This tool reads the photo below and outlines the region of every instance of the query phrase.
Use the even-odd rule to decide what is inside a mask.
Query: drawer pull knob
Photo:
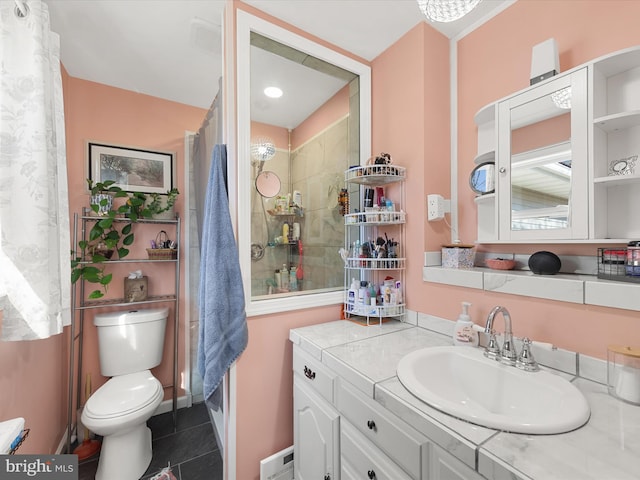
[[[315,379],[316,375],[316,373],[314,372],[306,366],[304,368],[304,372],[306,377],[312,380]]]
[[[368,478],[372,480],[376,478],[376,475],[374,470],[370,470],[366,473],[368,474]]]
[[[374,421],[372,420],[368,420],[367,422],[367,426],[370,430],[374,430],[376,429],[376,425]]]

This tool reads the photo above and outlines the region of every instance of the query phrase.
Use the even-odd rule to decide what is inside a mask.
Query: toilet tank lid
[[[168,308],[153,309],[135,309],[103,313],[95,315],[93,322],[95,326],[107,326],[122,325],[140,323],[161,320],[168,317]]]

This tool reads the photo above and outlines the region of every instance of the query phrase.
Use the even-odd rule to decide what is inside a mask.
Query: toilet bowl
[[[151,433],[145,422],[153,415],[163,399],[163,391],[161,384],[149,370],[111,378],[91,396],[83,409],[82,422],[89,430],[103,437],[100,461],[96,475],[96,480],[109,479],[139,479],[147,469],[152,457]],[[110,462],[111,457],[116,461]]]
[[[95,480],[137,480],[145,473],[152,459],[151,431],[145,423],[155,412],[162,401],[164,394],[161,382],[153,376],[150,370],[161,362],[165,328],[168,312],[166,308],[111,313],[96,315],[94,319],[98,334],[101,373],[111,378],[89,397],[83,409],[81,421],[90,430],[104,438]]]

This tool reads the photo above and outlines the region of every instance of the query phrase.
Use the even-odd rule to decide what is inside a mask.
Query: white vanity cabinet
[[[296,480],[336,480],[340,479],[339,468],[339,448],[340,420],[338,412],[332,405],[333,399],[333,385],[336,377],[332,372],[299,347],[294,345],[294,470]]]
[[[481,480],[481,476],[455,457],[436,445],[424,435],[348,382],[296,344],[293,348],[294,389],[294,473],[296,480],[362,480],[366,479],[387,480]]]

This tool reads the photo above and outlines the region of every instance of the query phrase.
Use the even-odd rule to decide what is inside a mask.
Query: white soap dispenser
[[[470,346],[478,346],[478,333],[473,329],[474,325],[467,311],[472,304],[468,302],[462,302],[462,311],[458,318],[454,329],[453,340],[453,345]]]

